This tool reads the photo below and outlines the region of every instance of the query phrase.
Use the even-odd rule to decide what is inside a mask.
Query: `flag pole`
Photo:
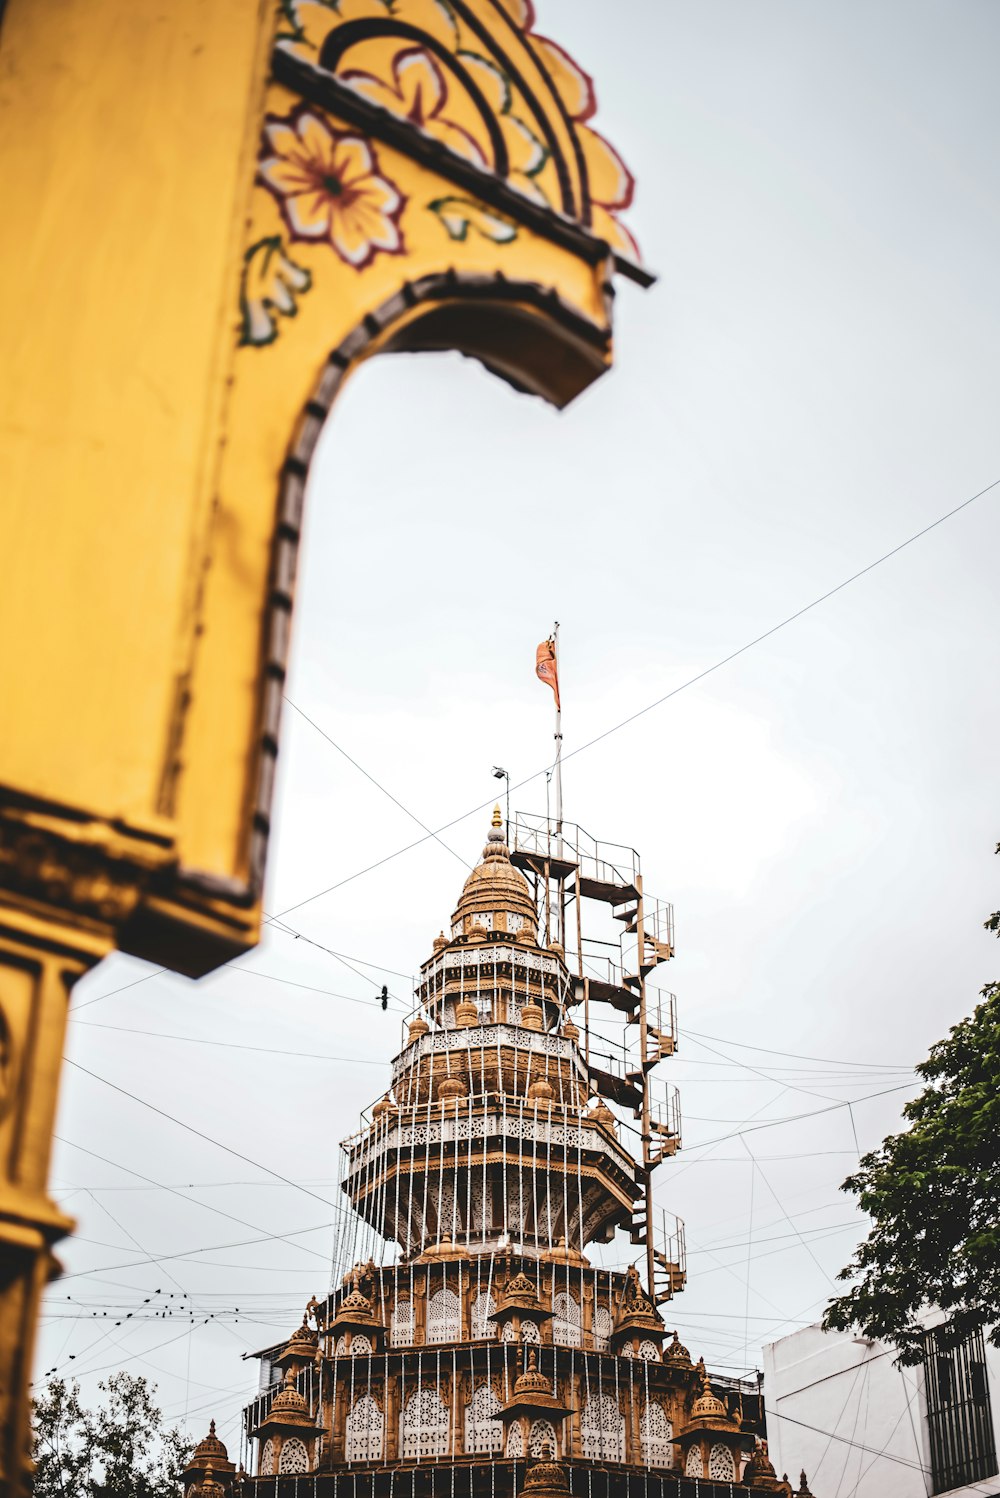
[[[562,833],[563,809],[561,763],[562,755],[561,700],[557,690],[555,713],[555,761],[554,765],[555,773],[556,825],[558,841],[558,853],[562,857]],[[555,621],[553,633],[553,650],[557,684],[559,681],[559,653],[558,649],[559,621]]]

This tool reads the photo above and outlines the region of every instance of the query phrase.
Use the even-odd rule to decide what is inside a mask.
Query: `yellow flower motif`
[[[404,246],[398,220],[406,201],[393,183],[380,174],[374,148],[362,137],[336,131],[309,106],[301,106],[286,118],[269,116],[264,125],[265,146],[259,168],[259,179],[274,195],[293,239],[328,242],[345,262],[360,271],[379,253],[403,254]]]

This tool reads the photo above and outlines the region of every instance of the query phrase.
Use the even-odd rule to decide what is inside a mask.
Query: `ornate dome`
[[[758,1439],[745,1469],[743,1481],[748,1485],[753,1485],[763,1480],[777,1481],[775,1470],[769,1458],[767,1440]]]
[[[482,930],[510,930],[515,926],[515,934],[528,935],[533,941],[537,933],[537,916],[526,878],[511,863],[503,832],[499,806],[496,806],[481,863],[469,874],[452,918],[453,930],[458,929],[460,935]],[[506,916],[514,916],[514,922],[506,922]],[[501,914],[504,922],[497,921]]]
[[[189,1465],[204,1465],[208,1463],[227,1462],[228,1456],[227,1449],[216,1434],[216,1425],[214,1418],[210,1423],[209,1434],[196,1446]]]
[[[304,1314],[302,1324],[292,1334],[282,1353],[282,1357],[300,1357],[311,1358],[315,1353],[318,1342],[318,1334],[309,1326],[306,1314]]]
[[[537,1490],[568,1492],[569,1485],[565,1468],[556,1461],[543,1460],[537,1462],[529,1469],[525,1478],[524,1487],[525,1492]]]
[[[697,1366],[697,1371],[701,1381],[701,1390],[692,1407],[692,1419],[702,1419],[706,1417],[720,1418],[728,1418],[728,1412],[725,1406],[712,1391],[708,1374],[702,1357]]]
[[[271,1415],[299,1415],[309,1417],[308,1407],[305,1399],[294,1386],[294,1374],[290,1368],[285,1376],[284,1385],[273,1401],[271,1407]]]
[[[679,1340],[678,1332],[674,1330],[672,1334],[673,1340],[664,1350],[663,1356],[665,1361],[674,1361],[690,1363],[690,1352]]]
[[[515,1382],[514,1391],[515,1396],[531,1393],[551,1394],[551,1385],[549,1381],[537,1368],[537,1357],[533,1347],[528,1354],[528,1366]]]

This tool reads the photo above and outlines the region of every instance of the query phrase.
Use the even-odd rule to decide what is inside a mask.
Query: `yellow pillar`
[[[27,1392],[40,1296],[48,1280],[58,1271],[51,1247],[73,1227],[49,1198],[46,1187],[69,996],[73,983],[110,949],[110,937],[96,929],[88,933],[68,931],[65,923],[48,921],[30,911],[0,910],[0,1494],[24,1493],[30,1448]]]
[[[562,406],[611,366],[614,273],[649,284],[619,215],[631,199],[632,177],[591,121],[595,105],[589,75],[538,34],[525,0],[394,0],[349,0],[335,8],[318,0],[59,0],[7,0],[0,32],[0,480],[5,578],[0,600],[0,1003],[9,1136],[0,1242],[0,1412],[6,1483],[21,1483],[30,1332],[53,1241],[68,1228],[44,1196],[67,989],[111,946],[199,977],[256,942],[306,475],[322,424],[350,371],[375,354],[459,348],[517,387]]]

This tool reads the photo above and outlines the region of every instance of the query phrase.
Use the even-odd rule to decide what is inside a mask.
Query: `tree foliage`
[[[989,1328],[989,1341],[1000,1347],[1000,983],[989,983],[981,992],[982,1001],[915,1069],[929,1085],[902,1110],[911,1127],[885,1139],[879,1148],[861,1158],[858,1169],[841,1188],[857,1195],[873,1226],[839,1279],[855,1282],[849,1291],[829,1303],[822,1324],[829,1329],[859,1328],[865,1336],[895,1344],[903,1365],[921,1361],[923,1340],[921,1312],[936,1305],[950,1317],[945,1339],[954,1344],[979,1328]],[[1000,936],[1000,911],[984,924]]]
[[[191,1448],[176,1428],[163,1429],[160,1409],[152,1402],[155,1389],[146,1379],[121,1371],[97,1385],[104,1398],[94,1411],[81,1405],[79,1384],[52,1378],[33,1402],[33,1457],[36,1468],[34,1483],[35,1498],[175,1498]]]

